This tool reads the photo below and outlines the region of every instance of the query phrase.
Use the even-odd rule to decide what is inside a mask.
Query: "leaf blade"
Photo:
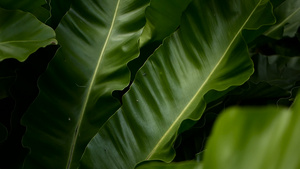
[[[166,37],[176,30],[176,29],[180,24],[180,19],[184,10],[186,9],[191,0],[178,0],[170,2],[166,1],[152,0],[149,7],[146,10],[146,17],[147,21],[143,32],[140,39],[141,43],[141,47],[148,43],[150,43],[156,41],[161,41]]]
[[[231,169],[246,168],[244,169],[257,168],[275,169],[280,168],[298,168],[300,164],[299,161],[299,151],[294,151],[298,148],[300,137],[296,133],[300,130],[299,119],[299,100],[298,97],[291,109],[271,107],[272,106],[260,107],[235,107],[225,110],[217,121],[207,145],[207,150],[204,155],[203,166],[205,168],[215,169],[220,168]]]
[[[0,13],[1,17],[0,22],[1,27],[0,28],[1,33],[0,44],[0,61],[5,59],[12,58],[16,59],[22,62],[26,60],[29,56],[31,54],[41,47],[44,47],[51,44],[57,44],[55,37],[55,32],[51,28],[37,20],[34,16],[29,13],[16,10],[15,11],[7,10],[0,8]]]
[[[287,0],[284,2],[276,8],[275,9],[275,14],[277,19],[277,23],[271,27],[264,33],[265,35],[276,39],[280,39],[282,36],[286,36],[293,37],[296,33],[298,29],[300,24],[298,19],[300,16],[300,5],[299,1],[289,0]]]
[[[53,59],[50,63],[45,73],[39,80],[40,93],[35,101],[30,107],[22,120],[22,124],[26,126],[27,130],[23,139],[23,144],[31,148],[31,154],[25,159],[25,168],[33,168],[39,165],[44,166],[41,168],[77,168],[78,162],[83,152],[86,145],[102,125],[121,104],[111,95],[114,90],[120,90],[126,87],[129,82],[129,72],[126,64],[131,60],[138,56],[139,51],[138,39],[144,24],[144,11],[148,3],[147,1],[141,1],[107,0],[105,1],[77,1],[72,3],[72,6],[56,30],[59,43],[62,47],[58,51]],[[50,148],[52,150],[42,160],[38,160],[43,152]],[[35,135],[43,135],[36,139]],[[57,154],[60,158],[53,155]]]
[[[208,2],[200,1],[194,1],[188,8],[182,21],[181,28],[170,37],[165,40],[162,46],[160,46],[140,70],[137,74],[136,78],[128,93],[124,95],[123,102],[123,106],[112,116],[88,145],[83,156],[80,167],[85,168],[133,168],[136,164],[145,160],[161,160],[169,163],[174,157],[174,152],[172,145],[175,140],[176,133],[182,121],[188,119],[196,120],[200,118],[205,108],[205,101],[203,98],[206,93],[212,89],[219,90],[224,90],[233,85],[240,85],[248,79],[253,71],[252,62],[248,55],[247,47],[241,35],[241,31],[254,12],[257,7],[267,4],[260,1],[244,2],[231,1],[226,6],[218,1],[212,1]],[[239,20],[231,16],[241,11]],[[234,5],[239,5],[243,10],[235,11]],[[230,26],[229,17],[234,24],[235,22],[235,27]],[[229,9],[234,10],[227,13],[223,9]],[[197,11],[206,11],[203,15]],[[223,29],[229,33],[221,33]],[[117,164],[113,159],[119,159]],[[251,25],[256,28],[258,25]]]

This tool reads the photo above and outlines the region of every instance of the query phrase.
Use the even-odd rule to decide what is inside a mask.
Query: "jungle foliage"
[[[0,168],[50,169],[65,168],[134,169],[167,168],[178,169],[188,168],[203,169],[300,169],[300,93],[297,97],[300,80],[300,0],[294,0],[107,0],[24,0],[20,1],[2,0],[0,6],[0,147],[1,156]]]

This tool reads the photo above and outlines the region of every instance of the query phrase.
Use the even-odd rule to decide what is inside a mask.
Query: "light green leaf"
[[[202,164],[198,162],[194,161],[186,161],[182,162],[172,163],[152,162],[143,164],[137,167],[136,169],[202,169]]]
[[[300,166],[300,154],[299,150],[300,142],[300,99],[298,98],[290,109],[271,107],[243,107],[245,108],[236,107],[228,109],[220,115],[215,125],[211,136],[207,144],[207,149],[204,154],[203,167],[205,169],[288,169],[298,169]]]
[[[150,6],[146,8],[146,17],[147,21],[143,32],[140,39],[141,45],[142,46],[143,46],[147,43],[149,43],[155,41],[160,41],[162,40],[176,30],[177,27],[179,26],[182,13],[187,7],[188,5],[192,0],[174,0],[170,1],[166,0],[151,0]]]
[[[169,163],[175,156],[172,146],[175,140],[177,132],[182,122],[187,119],[198,120],[204,111],[206,103],[203,98],[206,93],[213,89],[220,91],[224,90],[233,85],[240,85],[248,79],[253,71],[253,66],[241,33],[244,28],[256,28],[260,25],[251,25],[247,22],[251,19],[251,23],[256,23],[252,19],[262,19],[255,14],[257,9],[270,6],[267,1],[229,0],[225,2],[220,0],[195,0],[188,7],[182,19],[180,29],[165,40],[163,44],[148,60],[137,74],[129,92],[123,96],[123,106],[107,122],[87,146],[81,162],[81,168],[100,168],[104,169],[133,168],[137,164],[146,160],[161,160]],[[269,8],[268,12],[272,12],[272,8]],[[266,23],[275,22],[267,20]]]
[[[33,15],[29,13],[16,10],[7,10],[0,8],[0,35],[1,33],[0,40],[0,61],[9,58],[14,58],[22,62],[26,60],[31,53],[35,52],[38,48],[47,46],[48,45],[57,43],[54,30],[36,19]]]
[[[129,71],[126,65],[129,61],[138,56],[139,52],[139,47],[138,40],[145,22],[144,14],[145,9],[149,2],[137,0],[117,0],[89,1],[83,0],[72,3],[72,6],[56,30],[59,43],[62,47],[58,51],[56,55],[50,63],[48,68],[39,81],[40,92],[36,100],[29,108],[22,122],[28,128],[23,139],[23,144],[29,147],[31,151],[25,162],[25,168],[76,168],[86,145],[97,132],[103,123],[120,107],[120,103],[112,97],[113,90],[120,90],[126,87],[129,82]]]
[[[273,26],[268,29],[264,34],[268,36],[272,37],[276,39],[280,39],[283,35],[284,36],[294,37],[300,25],[300,19],[299,21],[300,15],[300,1],[298,0],[287,0],[284,2],[279,6],[275,9],[275,15],[277,19],[277,23]]]

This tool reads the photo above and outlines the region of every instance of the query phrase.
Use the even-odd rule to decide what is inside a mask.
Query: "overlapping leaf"
[[[50,6],[50,14],[51,14],[49,19],[47,20],[47,24],[51,25],[51,27],[56,28],[59,23],[60,22],[62,18],[66,13],[69,9],[73,0],[63,0],[65,1],[57,0],[50,0],[49,4]]]
[[[275,22],[274,23],[265,25],[262,25],[259,29],[251,30],[244,30],[243,36],[244,36],[246,42],[251,46],[254,40],[260,36],[270,28]],[[275,9],[282,4],[285,0],[270,0],[270,1],[272,5],[273,10]],[[262,21],[267,18],[271,19],[272,17],[273,19],[274,15],[269,13],[266,11],[261,10],[264,14],[262,18]],[[259,43],[261,42],[258,39]],[[255,42],[254,44],[256,44]]]
[[[170,1],[162,0],[164,1],[158,0],[151,0],[150,6],[146,9],[146,16],[147,20],[144,31],[143,32],[140,39],[141,43],[141,46],[143,46],[147,43],[155,41],[162,41],[165,37],[170,35],[170,34],[176,30],[180,23],[180,19],[182,15],[182,13],[186,8],[188,5],[192,0],[176,0]]]
[[[83,152],[86,145],[98,130],[101,125],[119,108],[119,102],[111,96],[113,91],[123,89],[129,82],[129,72],[126,65],[129,61],[138,56],[139,49],[138,40],[145,22],[144,15],[144,11],[148,3],[147,1],[133,0],[106,0],[102,1],[92,0],[75,1],[72,6],[61,22],[56,31],[58,40],[61,47],[54,58],[50,63],[48,69],[39,81],[40,93],[35,101],[28,110],[23,119],[23,124],[28,128],[23,139],[23,144],[29,147],[31,151],[25,162],[25,168],[77,168],[77,164]]]
[[[293,37],[297,31],[300,25],[300,19],[299,21],[300,15],[300,1],[298,0],[287,0],[284,2],[279,6],[275,9],[275,14],[277,21],[277,23],[266,31],[264,34],[271,37],[278,39],[279,39],[283,36],[286,36]]]
[[[298,97],[291,108],[291,109],[271,107],[236,107],[225,110],[220,116],[217,121],[212,134],[208,142],[207,150],[204,153],[204,158],[201,164],[194,161],[190,161],[178,163],[172,163],[168,164],[160,162],[155,162],[145,163],[138,166],[137,169],[164,168],[164,169],[173,168],[184,169],[188,168],[219,169],[275,169],[283,169],[287,168],[292,169],[297,169],[300,165],[300,154],[298,150],[300,139],[299,135],[300,127],[300,116],[299,112],[300,100]]]
[[[248,79],[253,71],[253,66],[247,51],[247,47],[243,40],[241,33],[244,28],[259,28],[262,18],[256,12],[261,13],[261,9],[268,8],[268,13],[273,11],[268,1],[252,0],[231,0],[227,1],[215,0],[208,1],[204,0],[196,0],[191,3],[183,17],[180,29],[165,40],[162,46],[154,53],[137,74],[136,78],[128,93],[124,95],[122,108],[112,116],[88,145],[81,161],[81,168],[100,168],[107,169],[124,168],[131,169],[138,163],[147,160],[161,160],[169,162],[174,158],[174,151],[172,145],[176,137],[176,133],[184,120],[189,119],[195,120],[200,118],[205,107],[204,94],[213,89],[220,91],[224,90],[233,85],[240,85]],[[264,24],[274,22],[274,20],[266,20]],[[261,21],[255,23],[255,19]]]
[[[33,14],[40,20],[43,22],[47,20],[48,19],[50,14],[48,10],[42,6],[47,6],[47,4],[46,0],[17,0],[19,1],[13,0],[1,0],[0,3],[0,8],[3,8],[11,10],[16,10],[18,9],[24,11],[29,12]],[[52,0],[48,0],[50,1]]]
[[[300,61],[300,57],[287,57],[276,55],[271,56],[259,55],[255,55],[257,56],[253,56],[253,58],[256,62],[256,70],[252,77],[251,78],[252,81],[257,83],[260,82],[266,82],[273,86],[281,87],[281,88],[286,90],[290,90],[294,87],[296,82],[300,81],[300,67],[299,69]]]
[[[0,8],[0,31],[1,35],[0,38],[0,61],[9,58],[14,58],[20,61],[26,60],[29,55],[34,52],[40,47],[44,47],[50,44],[56,44],[57,42],[55,39],[55,32],[51,28],[37,20],[33,15],[29,13],[16,10],[7,10]]]
[[[292,169],[298,169],[300,165],[300,159],[299,146],[300,138],[299,134],[300,128],[300,99],[298,97],[291,108],[291,109],[271,107],[262,107],[264,108],[250,107],[243,108],[235,107],[227,110],[221,114],[214,127],[213,132],[208,142],[207,149],[204,154],[203,165],[203,169],[262,169],[283,169],[287,168]]]

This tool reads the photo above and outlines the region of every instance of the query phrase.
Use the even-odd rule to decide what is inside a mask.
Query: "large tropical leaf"
[[[299,112],[300,104],[300,100],[298,97],[291,109],[271,107],[236,107],[225,110],[218,119],[216,123],[212,134],[208,142],[207,150],[204,153],[204,158],[201,164],[194,161],[189,161],[178,163],[172,163],[168,164],[160,162],[156,162],[144,163],[138,166],[137,169],[159,168],[166,169],[170,168],[183,169],[189,168],[220,169],[258,169],[262,168],[267,169],[283,169],[287,168],[292,169],[298,169],[300,166],[300,154],[298,150],[300,139],[299,133],[300,129],[300,116]]]
[[[298,0],[287,0],[280,5],[280,6],[275,9],[275,14],[277,21],[277,23],[266,31],[264,34],[267,36],[273,37],[274,38],[279,39],[283,36],[287,36],[291,37],[295,36],[296,33],[300,25],[300,19],[299,21],[300,15],[300,1]]]
[[[146,17],[147,21],[143,32],[140,39],[141,43],[141,46],[143,46],[147,43],[149,43],[155,41],[159,41],[163,40],[166,36],[168,36],[173,32],[174,32],[179,25],[182,14],[182,13],[186,8],[188,5],[192,0],[175,0],[171,1],[163,0],[151,0],[150,6],[146,9]]]
[[[138,39],[142,31],[143,25],[145,24],[144,11],[148,3],[147,1],[133,0],[105,0],[101,1],[93,0],[84,0],[74,2],[57,29],[57,38],[61,47],[54,58],[50,63],[48,68],[39,81],[40,92],[34,103],[29,107],[28,112],[25,116],[22,123],[28,128],[23,139],[23,144],[29,147],[31,151],[25,162],[25,168],[76,168],[79,160],[83,152],[86,145],[96,133],[100,127],[119,107],[119,102],[115,99],[111,95],[114,90],[122,90],[129,82],[129,72],[126,65],[129,61],[138,56],[139,50]]]
[[[51,28],[37,20],[33,15],[29,13],[16,10],[8,10],[0,8],[0,34],[1,32],[0,41],[0,61],[9,58],[14,58],[20,61],[26,60],[29,55],[34,52],[40,47],[44,47],[50,44],[56,44],[57,42],[55,39],[55,32]]]
[[[146,17],[146,22],[145,27],[141,36],[140,39],[141,52],[139,57],[128,64],[128,66],[131,72],[131,80],[132,82],[137,72],[149,57],[158,47],[162,43],[163,39],[170,35],[172,33],[178,28],[180,24],[180,20],[183,12],[191,1],[192,0],[174,0],[170,1],[166,0],[151,0],[149,7],[147,7],[145,15]]]
[[[237,107],[231,108],[222,113],[215,125],[211,136],[208,142],[207,149],[204,154],[203,165],[204,169],[277,169],[298,169],[300,166],[300,154],[299,150],[300,142],[300,100],[298,97],[291,108],[291,109],[271,107],[249,107],[241,108]]]
[[[137,74],[136,78],[128,93],[123,96],[123,106],[112,116],[88,145],[81,161],[81,168],[100,168],[104,169],[133,168],[138,163],[147,160],[161,160],[169,162],[174,158],[174,150],[172,145],[176,137],[176,133],[184,120],[189,119],[196,120],[200,118],[205,108],[206,103],[203,98],[206,93],[212,89],[222,91],[233,85],[240,85],[248,79],[253,71],[253,66],[241,33],[245,27],[255,29],[261,25],[254,21],[257,19],[260,24],[262,16],[257,15],[265,8],[269,8],[268,13],[273,11],[268,1],[252,0],[231,0],[227,1],[215,0],[208,1],[204,0],[195,0],[188,7],[182,19],[180,29],[165,40],[163,44],[149,59]],[[274,23],[268,20],[264,23]]]
[[[251,46],[254,40],[260,36],[270,28],[274,23],[270,25],[264,25],[259,28],[260,29],[250,30],[244,30],[243,36],[244,36],[246,42]],[[270,0],[270,1],[272,4],[273,10],[275,9],[282,4],[285,0]],[[275,16],[272,14],[267,13],[267,11],[260,11],[265,13],[264,17],[262,17],[263,20],[267,18],[272,18]],[[259,41],[260,44],[260,40],[256,40]],[[258,42],[254,43],[255,44]]]

